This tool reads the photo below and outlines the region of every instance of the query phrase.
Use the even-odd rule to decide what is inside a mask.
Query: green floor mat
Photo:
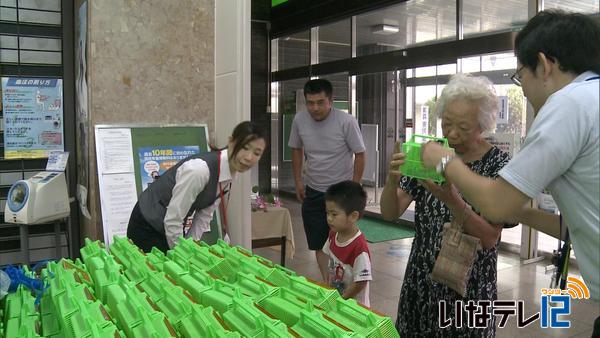
[[[373,243],[395,240],[395,239],[410,238],[415,236],[414,229],[394,223],[378,219],[365,217],[360,220],[357,225],[365,236],[368,242]]]

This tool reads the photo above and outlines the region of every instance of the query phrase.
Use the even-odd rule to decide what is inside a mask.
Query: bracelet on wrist
[[[447,165],[455,158],[455,154],[450,154],[452,155],[446,155],[441,158],[439,163],[437,164],[435,169],[438,174],[444,175]]]

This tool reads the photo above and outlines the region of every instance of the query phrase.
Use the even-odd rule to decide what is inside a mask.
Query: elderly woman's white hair
[[[478,121],[482,132],[491,130],[495,127],[496,117],[499,107],[499,103],[492,82],[484,76],[476,77],[466,74],[459,73],[453,76],[443,91],[437,102],[436,108],[437,116],[441,117],[446,105],[450,102],[461,99],[473,102],[478,105],[479,109]]]

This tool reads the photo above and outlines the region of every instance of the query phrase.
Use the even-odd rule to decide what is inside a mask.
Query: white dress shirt
[[[197,158],[188,161],[184,163],[177,169],[176,176],[176,182],[172,192],[172,197],[167,208],[164,220],[166,237],[170,248],[172,248],[177,244],[179,237],[183,235],[183,220],[197,197],[206,187],[210,178],[210,172],[207,164],[204,160]],[[200,239],[203,233],[210,230],[210,221],[212,220],[214,211],[218,208],[221,199],[217,198],[213,204],[201,210],[194,213],[193,218],[192,225],[186,237],[190,237],[197,240]],[[230,172],[227,149],[221,151],[220,168],[216,197],[220,195],[220,189],[227,189],[228,185],[236,175]]]

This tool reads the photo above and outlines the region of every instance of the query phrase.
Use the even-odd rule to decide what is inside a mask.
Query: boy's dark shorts
[[[305,197],[302,206],[302,215],[305,233],[307,238],[308,246],[310,250],[322,250],[328,236],[330,230],[327,223],[324,193],[313,189],[308,186],[305,186]]]

